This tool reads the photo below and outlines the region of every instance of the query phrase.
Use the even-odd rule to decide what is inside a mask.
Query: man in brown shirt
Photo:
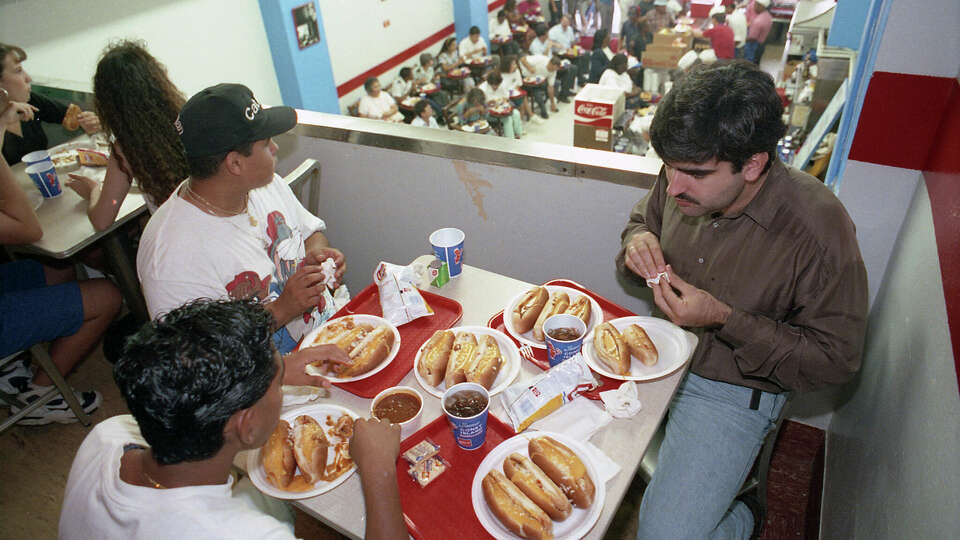
[[[688,373],[671,405],[657,470],[645,493],[640,511],[639,538],[747,538],[760,521],[753,501],[733,501],[765,437],[777,419],[790,391],[805,391],[849,380],[860,366],[867,311],[867,280],[852,221],[834,194],[814,177],[784,165],[776,156],[776,144],[784,132],[781,105],[771,77],[746,62],[740,61],[693,71],[664,98],[653,121],[650,140],[665,164],[652,190],[633,209],[616,262],[622,273],[640,281],[665,275],[652,288],[656,305],[671,321],[696,333],[700,337]]]

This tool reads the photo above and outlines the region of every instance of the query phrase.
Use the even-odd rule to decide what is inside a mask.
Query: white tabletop
[[[129,220],[145,211],[146,205],[142,192],[134,184],[121,206],[114,224],[106,230],[99,232],[95,231],[87,216],[88,202],[64,184],[69,178],[66,173],[58,172],[58,178],[62,188],[62,194],[56,198],[44,199],[36,211],[44,234],[41,240],[28,246],[17,246],[17,249],[24,249],[57,258],[69,257],[91,244]],[[21,163],[11,167],[15,177],[29,197],[34,197],[39,192],[25,171],[25,165]],[[74,174],[81,174],[102,182],[106,172],[106,167],[82,167]],[[83,135],[65,144],[91,143],[90,148],[94,148],[92,138],[88,135]],[[49,150],[52,155],[58,146]]]
[[[631,419],[615,419],[597,433],[589,440],[621,467],[621,472],[606,484],[606,502],[598,522],[585,538],[602,538],[629,486],[642,458],[644,452],[685,372],[684,368],[658,381],[638,383],[643,409]],[[485,326],[492,315],[502,310],[510,299],[534,285],[470,266],[464,265],[462,275],[439,289],[431,287],[429,291],[458,301],[464,307],[460,326],[476,325]],[[340,486],[325,494],[296,502],[297,506],[320,521],[353,538],[362,538],[365,527],[365,515],[359,475],[354,474]],[[363,417],[369,416],[371,399],[362,398],[335,387],[326,401],[347,407]],[[422,390],[424,401],[421,426],[425,426],[443,414],[438,400]],[[543,372],[531,363],[524,360],[517,382],[527,380]],[[493,399],[490,412],[505,422],[510,422],[498,399]],[[420,388],[412,369],[398,384]],[[239,465],[246,465],[246,453],[242,452],[234,462]]]

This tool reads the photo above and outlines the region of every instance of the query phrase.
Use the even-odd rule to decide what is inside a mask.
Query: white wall
[[[453,0],[318,0],[327,40],[335,82],[339,86],[416,44],[453,23]],[[377,75],[383,85],[389,84],[403,65],[414,66],[418,61],[418,53],[401,65]],[[341,110],[345,112],[348,105],[358,100],[363,94],[362,86],[341,97]],[[439,43],[424,51],[436,54],[439,49]],[[390,24],[384,27],[386,20]]]
[[[38,83],[51,82],[62,87],[90,91],[97,60],[104,47],[112,40],[119,38],[135,38],[145,40],[149,51],[167,66],[172,81],[188,96],[208,86],[222,82],[241,82],[249,86],[261,101],[268,105],[281,104],[280,93],[258,5],[254,0],[20,0],[0,2],[0,40],[23,47],[28,53],[26,68]]]

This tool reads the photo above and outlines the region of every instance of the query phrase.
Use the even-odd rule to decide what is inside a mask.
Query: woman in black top
[[[26,53],[19,47],[0,43],[0,85],[9,95],[9,99],[15,103],[24,103],[28,105],[19,120],[5,126],[5,132],[2,136],[2,154],[10,165],[18,163],[24,155],[30,152],[47,148],[48,141],[40,122],[62,123],[67,111],[68,106],[62,103],[31,92],[31,84],[32,80],[23,68],[22,63],[26,58]],[[80,125],[88,134],[99,130],[99,121],[96,115],[90,112],[81,112],[78,119]]]
[[[598,83],[603,72],[608,66],[609,61],[603,49],[609,46],[610,40],[609,31],[603,28],[597,30],[594,36],[590,60],[589,83]]]

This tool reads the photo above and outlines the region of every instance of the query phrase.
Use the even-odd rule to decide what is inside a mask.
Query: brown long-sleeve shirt
[[[866,323],[868,296],[867,279],[853,224],[839,200],[819,180],[775,161],[761,190],[739,215],[731,217],[712,215],[690,217],[682,215],[673,198],[665,194],[667,183],[663,170],[648,195],[635,206],[622,236],[623,245],[616,259],[617,268],[627,276],[644,281],[624,266],[624,249],[631,235],[648,230],[659,237],[665,260],[679,277],[707,292],[734,309],[726,323],[719,328],[690,328],[701,339],[691,361],[691,371],[703,377],[773,392],[788,390],[805,391],[849,380],[860,367]]]

